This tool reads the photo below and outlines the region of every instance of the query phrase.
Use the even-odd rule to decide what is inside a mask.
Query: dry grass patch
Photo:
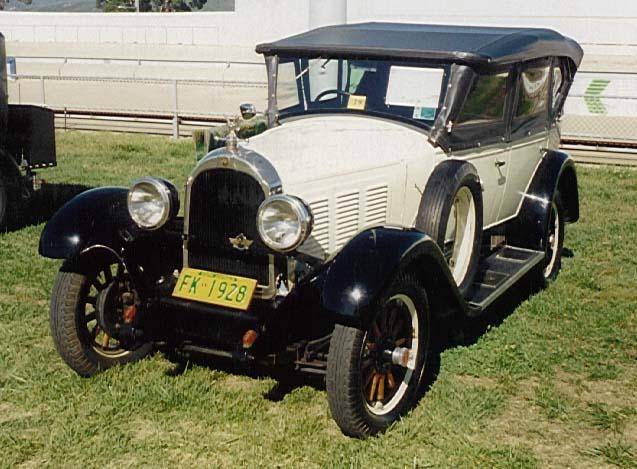
[[[518,382],[517,391],[508,401],[503,412],[492,420],[485,434],[499,435],[503,442],[511,446],[524,445],[532,450],[535,457],[546,467],[637,467],[636,447],[637,435],[637,398],[634,385],[633,370],[618,381],[588,381],[584,377],[569,373],[558,373],[553,380],[544,381],[534,378]]]

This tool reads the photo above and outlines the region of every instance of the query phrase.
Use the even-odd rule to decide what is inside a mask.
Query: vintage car
[[[265,131],[240,142],[231,126],[223,144],[199,161],[186,182],[183,219],[177,189],[165,179],[143,176],[128,188],[106,187],[85,192],[66,204],[45,227],[40,242],[41,255],[65,260],[52,290],[51,331],[60,356],[79,374],[86,377],[112,365],[139,359],[153,349],[226,357],[240,364],[262,364],[324,376],[332,416],[345,434],[361,438],[381,431],[414,406],[428,379],[431,360],[452,333],[508,291],[523,277],[543,284],[556,276],[560,267],[565,224],[579,219],[578,190],[574,163],[559,149],[558,119],[583,52],[577,43],[552,30],[378,23],[326,27],[256,47],[265,57],[269,84]],[[252,119],[255,113],[254,105],[241,105],[243,118]]]
[[[36,177],[35,169],[51,167],[56,165],[54,114],[51,110],[37,106],[8,104],[7,65],[4,37],[0,32],[0,230],[4,229],[11,218],[14,222],[22,213],[35,191],[40,188],[41,180]]]

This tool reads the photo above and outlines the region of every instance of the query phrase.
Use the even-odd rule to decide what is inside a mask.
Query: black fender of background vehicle
[[[556,192],[559,190],[565,213],[565,222],[570,223],[576,222],[579,218],[579,199],[575,164],[568,154],[558,151],[548,150],[541,162],[524,196],[518,217],[510,223],[507,229],[507,239],[509,244],[530,249],[545,250],[544,240],[549,220],[551,204]]]
[[[45,257],[59,259],[70,259],[79,255],[82,251],[91,246],[100,245],[106,246],[117,252],[121,250],[125,239],[134,237],[138,230],[128,213],[127,206],[128,189],[116,187],[104,187],[86,191],[73,198],[60,209],[46,225],[41,235],[39,246],[39,253]]]
[[[74,261],[79,259],[86,253],[97,250],[106,251],[116,258],[116,261],[124,264],[136,281],[140,290],[150,293],[151,284],[160,276],[178,267],[181,261],[181,226],[171,231],[168,224],[160,229],[149,232],[141,230],[130,217],[127,206],[128,189],[119,187],[102,187],[83,192],[65,204],[46,225],[40,237],[39,252],[44,257]]]
[[[319,270],[302,281],[294,291],[300,304],[318,304],[317,314],[330,317],[332,323],[347,325],[367,329],[375,317],[376,306],[382,295],[399,273],[404,271],[414,274],[421,282],[428,295],[429,307],[436,317],[449,316],[466,310],[466,305],[459,292],[439,247],[429,236],[419,231],[385,227],[377,227],[362,231],[347,243],[336,256],[324,264]]]

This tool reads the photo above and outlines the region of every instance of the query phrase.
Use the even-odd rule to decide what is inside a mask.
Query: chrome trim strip
[[[185,196],[184,219],[183,268],[189,267],[188,256],[188,242],[191,187],[194,181],[201,173],[215,168],[232,169],[244,173],[252,177],[259,183],[263,190],[266,198],[272,195],[282,193],[282,184],[278,174],[270,161],[258,153],[239,146],[236,151],[230,151],[226,148],[214,150],[201,160],[189,177],[186,184]],[[264,299],[272,299],[276,293],[274,261],[274,255],[269,254],[269,285],[257,285],[255,292],[255,298]]]

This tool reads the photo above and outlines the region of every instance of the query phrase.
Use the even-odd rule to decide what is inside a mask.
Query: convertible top
[[[442,60],[477,66],[496,66],[548,56],[562,56],[570,58],[577,68],[580,64],[583,53],[577,42],[550,29],[440,25],[371,22],[366,23],[326,26],[270,43],[258,44],[256,51],[265,55],[339,56],[358,56],[366,58],[394,58]]]

